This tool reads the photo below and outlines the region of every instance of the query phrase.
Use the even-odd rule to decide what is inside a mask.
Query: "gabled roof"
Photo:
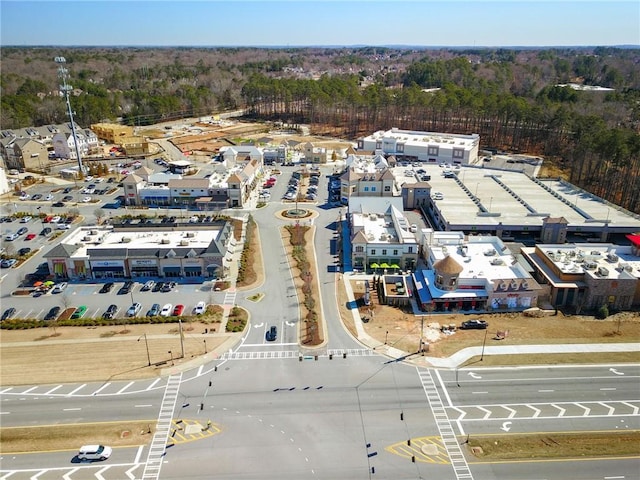
[[[358,230],[353,236],[351,240],[352,243],[367,243],[367,239],[365,235],[363,230]]]
[[[67,244],[62,244],[62,243],[55,246],[50,250],[44,254],[44,258],[70,258],[75,251],[80,248],[75,245]]]
[[[132,173],[128,175],[123,179],[122,183],[125,184],[132,184],[130,183],[136,184],[143,181],[143,178],[142,178],[137,175]]]

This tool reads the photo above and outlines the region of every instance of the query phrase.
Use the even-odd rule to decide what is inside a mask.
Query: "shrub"
[[[609,315],[609,310],[608,306],[604,303],[598,310],[596,314],[596,318],[599,319],[606,319]]]

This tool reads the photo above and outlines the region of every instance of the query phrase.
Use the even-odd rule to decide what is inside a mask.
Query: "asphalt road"
[[[184,373],[172,418],[204,425],[211,419],[216,431],[209,435],[171,442],[164,455],[159,479],[372,479],[458,478],[440,438],[441,430],[453,426],[452,435],[572,430],[637,429],[639,419],[638,366],[596,366],[484,369],[475,364],[456,371],[432,371],[433,389],[429,386],[427,370],[389,360],[363,348],[346,332],[337,315],[333,238],[340,209],[316,206],[319,216],[315,219],[318,274],[329,343],[319,351],[318,361],[309,355],[299,362],[296,332],[298,317],[296,294],[274,213],[285,207],[279,201],[289,177],[285,173],[272,192],[272,200],[266,208],[252,213],[260,229],[266,275],[264,285],[237,295],[237,302],[251,312],[251,326],[229,360],[224,357]],[[91,422],[105,420],[157,419],[167,379],[140,381],[17,387],[2,387],[0,412],[3,426]],[[89,465],[72,464],[74,451],[2,456],[0,475],[13,479],[118,479],[141,478],[148,452],[148,447],[117,449],[109,460]],[[559,479],[576,480],[637,478],[638,459],[477,464],[469,457],[471,478],[480,479]],[[89,297],[96,311],[119,297],[115,293],[100,295],[86,286],[70,287],[68,294],[74,301]],[[188,308],[205,294],[197,285],[179,285],[176,295]],[[173,294],[135,292],[132,296],[146,308],[158,297],[174,304]],[[436,418],[432,410],[433,390],[442,401],[446,416]],[[277,325],[279,332],[276,342],[266,342],[264,335],[269,325]],[[49,295],[36,299],[42,311],[58,300]],[[265,294],[261,302],[249,302],[246,297],[257,292]],[[17,308],[33,308],[34,299],[26,299]],[[327,354],[338,349],[351,352],[345,357]],[[4,286],[13,278],[4,277],[2,287],[3,302],[7,294]],[[326,197],[326,176],[318,191]],[[125,307],[132,299],[122,298]]]

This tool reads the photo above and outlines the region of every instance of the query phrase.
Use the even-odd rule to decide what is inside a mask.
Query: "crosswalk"
[[[135,393],[163,388],[166,386],[167,378],[156,378],[152,379],[139,380],[134,382],[129,381],[76,384],[42,385],[34,386],[21,386],[5,387],[0,389],[0,395],[24,396],[39,397],[86,397],[105,396]]]
[[[325,351],[316,353],[314,352],[303,352],[296,350],[266,351],[244,351],[226,352],[219,357],[223,360],[247,360],[270,359],[285,359],[292,358],[306,360],[315,359],[316,354],[319,358],[338,357],[344,357],[355,356],[359,357],[376,355],[376,353],[369,349],[330,349]]]
[[[444,446],[455,474],[457,480],[473,480],[473,476],[452,427],[438,390],[432,377],[430,369],[423,369],[417,368],[418,374],[422,384],[436,422],[436,425],[440,434],[441,441]]]

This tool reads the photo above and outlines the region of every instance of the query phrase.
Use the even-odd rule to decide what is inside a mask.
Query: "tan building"
[[[121,144],[123,139],[134,136],[134,131],[133,127],[129,126],[110,123],[98,123],[96,124],[92,124],[90,128],[96,134],[98,138],[112,144]]]

